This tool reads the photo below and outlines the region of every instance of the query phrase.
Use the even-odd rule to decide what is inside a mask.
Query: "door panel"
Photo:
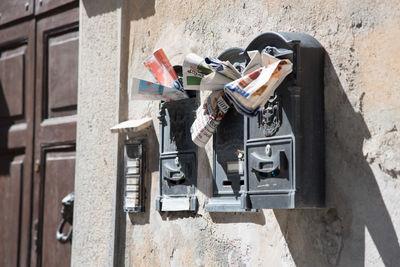
[[[69,3],[75,2],[78,0],[36,0],[35,10],[35,14],[40,14],[53,9]]]
[[[32,243],[32,266],[70,266],[71,243],[59,243],[56,238],[56,231],[62,217],[60,213],[62,205],[61,200],[69,193],[73,191],[75,156],[76,121],[78,74],[78,9],[76,8],[37,21],[36,77],[35,148],[34,160],[41,169],[35,174],[34,185],[33,228],[35,232],[35,222],[37,222],[37,241]],[[64,231],[68,230],[69,224]]]
[[[41,176],[41,191],[40,195],[41,199],[40,216],[41,231],[40,234],[42,242],[42,266],[56,266],[61,267],[70,265],[71,243],[69,242],[62,244],[56,240],[56,235],[57,229],[62,220],[62,216],[60,212],[62,208],[62,199],[74,190],[75,144],[69,145],[42,147],[42,158],[43,168]],[[70,225],[67,225],[63,231],[64,233],[68,232]]]
[[[23,117],[24,107],[24,63],[27,44],[22,44],[22,45],[1,51],[0,58],[0,74],[6,105],[0,107],[3,115],[6,115],[6,111],[8,110],[8,117]]]
[[[78,31],[74,30],[74,31],[61,34],[53,37],[49,37],[47,41],[49,58],[47,64],[48,70],[48,86],[47,90],[49,95],[48,100],[48,112],[47,117],[57,117],[76,114],[77,97],[78,69],[78,54],[76,53],[78,50]]]
[[[34,38],[35,30],[34,20],[0,30],[0,197],[0,241],[5,245],[0,246],[0,266],[24,266],[28,264],[30,238],[30,217],[32,173],[31,167],[33,152],[33,132],[34,64]],[[1,2],[2,8],[7,1]]]
[[[2,240],[2,244],[0,247],[0,266],[15,266],[18,261],[18,244],[20,233],[20,224],[15,222],[20,222],[21,211],[20,207],[21,203],[23,178],[23,166],[24,156],[21,155],[14,158],[9,156],[0,156],[0,236],[0,240]]]
[[[77,89],[78,82],[77,78],[78,68],[78,9],[73,9],[39,21],[37,25],[37,76],[36,84],[37,88],[36,105],[36,125],[40,132],[38,136],[39,143],[48,141],[59,142],[75,140]]]
[[[34,0],[1,0],[0,3],[0,25],[28,16],[33,14],[34,6]]]

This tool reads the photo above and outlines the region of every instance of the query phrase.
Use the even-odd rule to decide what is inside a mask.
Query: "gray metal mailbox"
[[[246,51],[257,50],[261,51],[266,48],[267,52],[280,58],[289,58],[293,63],[293,71],[278,88],[257,117],[245,117],[244,130],[245,168],[244,173],[245,178],[242,196],[242,209],[261,209],[265,208],[282,209],[323,207],[325,198],[324,149],[324,87],[323,83],[324,49],[314,38],[306,34],[294,33],[278,33],[270,32],[260,35],[247,46]]]
[[[265,105],[263,110],[255,117],[244,117],[231,108],[222,121],[214,135],[213,142],[213,195],[206,207],[208,212],[232,212],[253,211],[266,208],[279,209],[306,208],[323,207],[325,200],[324,132],[324,88],[323,84],[324,50],[318,42],[309,35],[297,33],[281,33],[269,32],[260,35],[249,44],[245,51],[259,50],[264,51],[277,57],[290,59],[293,64],[293,71],[278,88]],[[244,67],[250,60],[241,48],[232,48],[225,51],[218,57],[222,60],[228,60],[239,69]]]
[[[172,102],[161,102],[160,107],[159,119],[160,121],[160,135],[159,182],[160,191],[159,195],[156,199],[156,209],[159,211],[175,211],[188,210],[193,211],[197,210],[197,200],[195,193],[197,182],[197,147],[191,140],[190,128],[195,119],[195,113],[198,106],[198,100],[196,92],[191,92],[191,98]]]
[[[239,114],[232,106],[218,127],[216,132],[213,136],[213,195],[205,209],[210,212],[243,212],[248,210],[241,207],[241,194],[244,188],[244,144],[243,140],[244,136],[244,120],[243,115]],[[247,59],[242,48],[230,48],[221,53],[218,58],[224,61],[228,61],[241,71],[247,63]]]

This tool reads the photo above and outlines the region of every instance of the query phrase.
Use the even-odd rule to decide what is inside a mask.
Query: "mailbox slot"
[[[241,203],[241,194],[244,189],[244,144],[243,140],[244,136],[244,120],[243,115],[239,114],[232,106],[218,127],[213,137],[213,195],[209,202],[205,207],[208,212],[241,212],[250,211],[250,209],[242,208]],[[221,53],[218,58],[223,61],[227,60],[235,66],[238,70],[242,71],[246,67],[247,59],[242,48],[230,48]]]
[[[159,195],[156,199],[156,209],[159,211],[184,211],[182,210],[196,211],[198,206],[195,194],[197,182],[197,146],[191,141],[190,128],[195,119],[195,113],[198,106],[198,101],[197,92],[191,91],[188,99],[170,102],[161,102],[159,115],[160,125],[160,136],[159,181],[160,190]],[[175,67],[180,77],[181,69]]]

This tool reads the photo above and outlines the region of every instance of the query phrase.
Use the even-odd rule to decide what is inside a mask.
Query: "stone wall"
[[[123,21],[126,25],[125,38],[129,38],[129,52],[121,50],[128,59],[128,75],[151,80],[151,76],[141,62],[157,48],[162,47],[173,64],[181,64],[185,55],[190,52],[205,56],[215,56],[225,49],[233,46],[244,47],[257,35],[266,31],[303,32],[315,37],[326,49],[325,72],[325,100],[327,208],[316,210],[263,210],[257,213],[230,213],[212,214],[205,212],[204,207],[212,193],[211,141],[206,148],[199,150],[198,190],[199,210],[197,214],[182,212],[161,214],[155,210],[155,201],[158,191],[158,146],[159,142],[158,103],[129,100],[127,117],[134,119],[150,115],[154,120],[154,127],[148,136],[149,140],[146,183],[147,194],[145,214],[129,214],[123,224],[124,248],[118,257],[125,257],[125,266],[365,266],[400,266],[400,249],[398,237],[400,229],[400,210],[397,205],[399,200],[400,152],[400,64],[397,60],[400,55],[400,5],[395,1],[352,1],[348,0],[330,1],[228,1],[177,1],[130,0]],[[79,113],[79,119],[90,117],[89,109],[87,114]],[[88,31],[80,34],[85,38],[94,34]],[[88,97],[80,91],[79,98]],[[79,99],[79,106],[85,100]]]

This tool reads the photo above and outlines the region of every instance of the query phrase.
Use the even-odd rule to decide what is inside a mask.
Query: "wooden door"
[[[29,254],[30,224],[31,209],[32,159],[33,147],[32,143],[33,135],[34,109],[34,54],[35,26],[34,21],[29,21],[10,28],[0,29],[0,243],[0,266],[27,266]]]
[[[78,60],[78,2],[74,0],[0,0],[0,243],[0,266],[70,266],[71,242],[61,243],[56,240],[56,233],[62,220],[61,210],[63,197],[74,190],[75,141],[76,127]],[[70,225],[67,223],[63,232],[67,232]]]
[[[78,9],[76,8],[37,21],[36,78],[35,121],[35,147],[34,158],[35,162],[34,185],[33,230],[36,237],[32,245],[33,252],[32,266],[70,266],[71,242],[61,243],[56,239],[57,229],[62,220],[61,210],[62,206],[61,201],[66,195],[74,190],[75,147],[78,74]]]

